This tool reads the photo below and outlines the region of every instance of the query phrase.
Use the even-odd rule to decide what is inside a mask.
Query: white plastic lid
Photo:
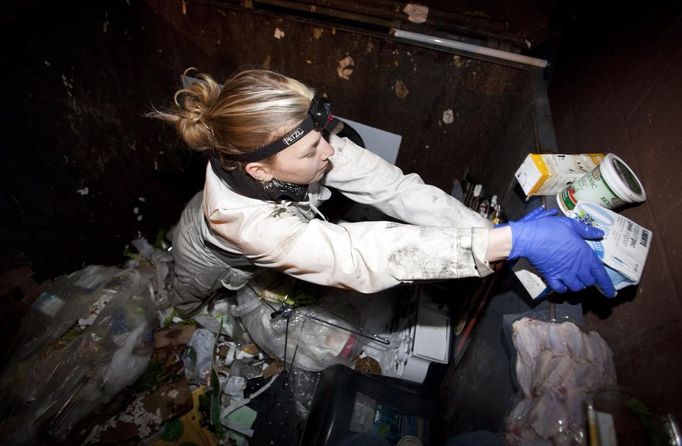
[[[619,157],[609,152],[600,163],[599,168],[603,175],[606,182],[611,189],[624,201],[632,203],[638,202],[642,202],[646,200],[646,194],[641,182],[637,177],[629,166]]]

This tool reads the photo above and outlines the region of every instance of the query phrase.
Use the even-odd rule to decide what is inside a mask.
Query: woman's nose
[[[333,147],[328,143],[326,143],[325,146],[325,150],[323,150],[322,156],[322,160],[325,160],[332,156],[335,152]]]

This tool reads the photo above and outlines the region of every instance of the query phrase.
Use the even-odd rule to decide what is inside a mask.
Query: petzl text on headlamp
[[[234,159],[244,162],[252,162],[265,159],[285,149],[300,140],[312,130],[323,130],[333,118],[331,111],[333,105],[329,102],[321,102],[317,93],[312,100],[305,119],[289,133],[267,145],[259,148],[251,152],[238,155],[232,155]]]

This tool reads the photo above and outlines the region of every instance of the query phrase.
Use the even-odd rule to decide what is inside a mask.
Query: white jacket
[[[222,287],[237,289],[243,286],[260,267],[273,268],[300,279],[322,285],[352,289],[365,293],[373,293],[405,282],[478,276],[483,277],[493,272],[485,259],[490,222],[438,188],[425,184],[417,174],[404,175],[401,170],[347,139],[332,135],[330,141],[336,152],[330,158],[333,167],[320,182],[310,185],[307,202],[276,202],[253,199],[236,193],[207,166],[204,190],[191,200],[174,232],[173,247],[176,273],[174,303],[182,311],[191,311]],[[373,206],[387,215],[406,223],[383,222],[335,223],[325,221],[317,209],[332,194],[326,186],[333,187],[356,202]]]

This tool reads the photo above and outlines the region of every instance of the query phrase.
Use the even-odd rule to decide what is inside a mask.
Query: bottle
[[[482,190],[482,184],[476,184],[474,187],[473,191],[473,195],[470,202],[468,205],[469,208],[474,210],[478,210],[480,198]]]
[[[458,179],[454,178],[453,179],[452,184],[452,188],[450,194],[452,196],[458,200],[463,201],[465,197],[465,193],[463,188],[462,185]]]
[[[479,205],[478,212],[483,218],[488,219],[490,214],[490,205],[488,200],[487,199],[483,199],[480,203]]]
[[[494,209],[492,213],[491,211],[491,219],[492,223],[496,225],[500,224],[505,223],[505,219],[504,219],[502,211],[501,206],[498,202]]]

